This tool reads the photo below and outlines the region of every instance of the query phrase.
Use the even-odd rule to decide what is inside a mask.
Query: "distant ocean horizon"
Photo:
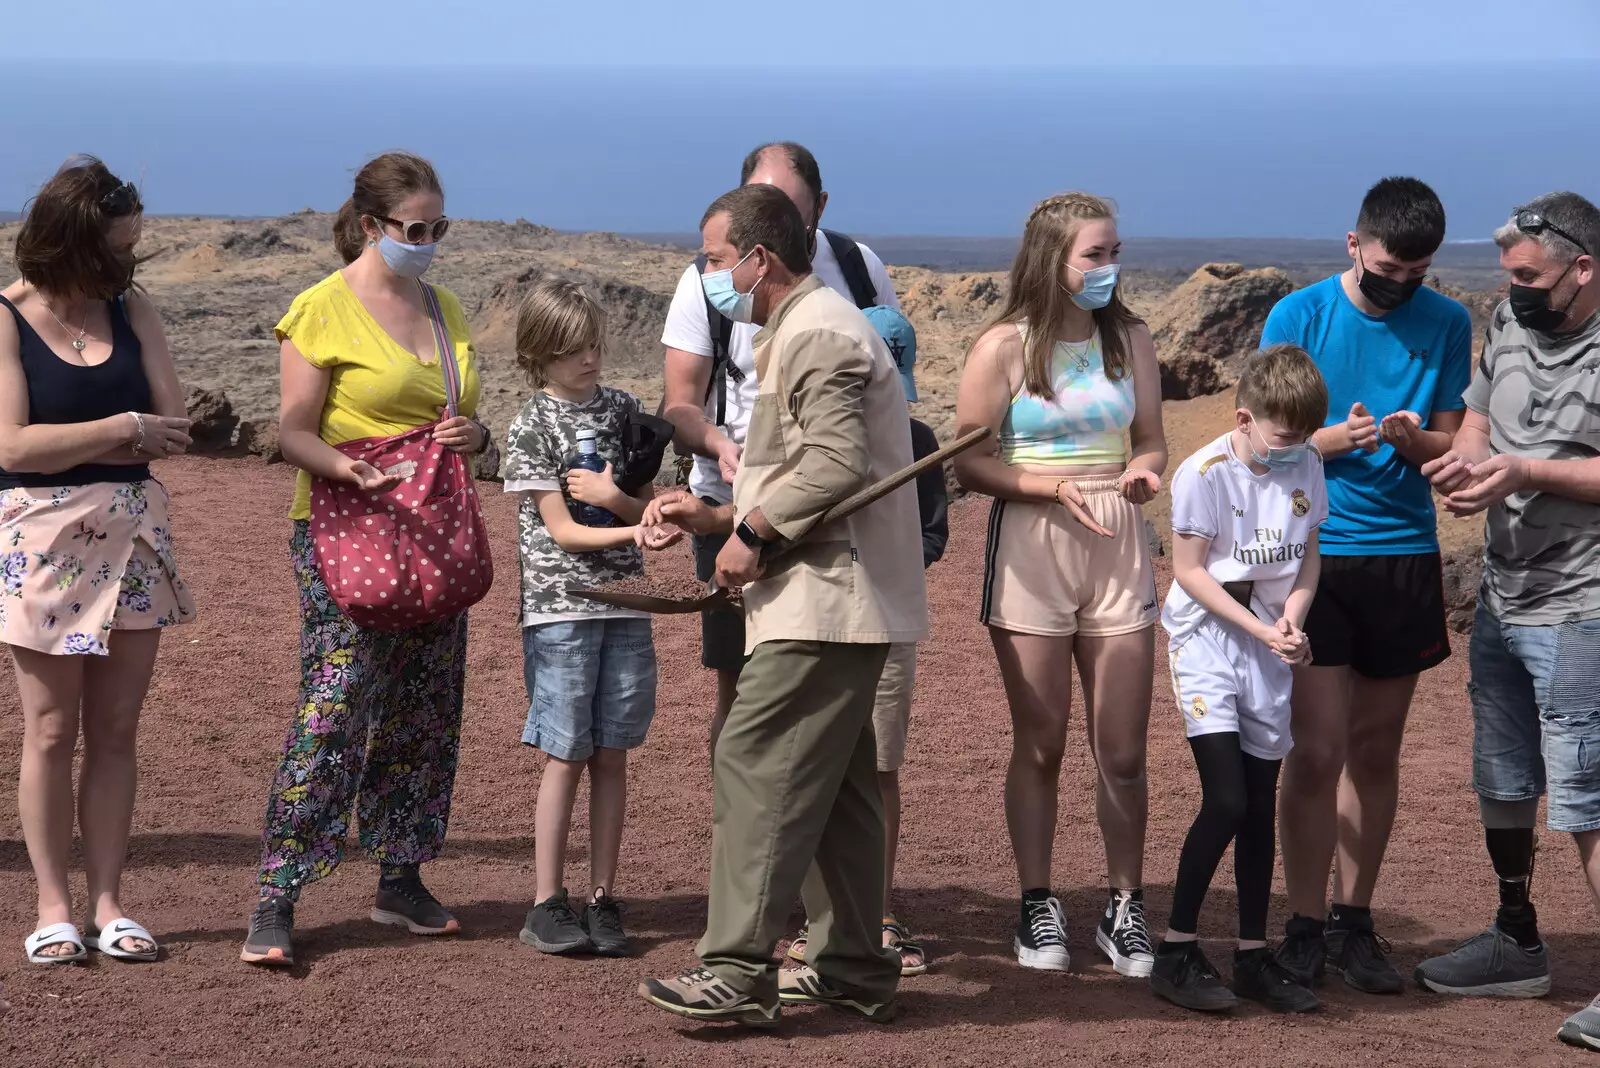
[[[1564,61],[1541,65],[1350,68],[907,70],[807,70],[753,79],[741,71],[482,68],[415,72],[400,90],[387,70],[271,65],[137,65],[88,68],[64,79],[58,66],[24,62],[0,67],[0,94],[29,104],[0,114],[0,210],[15,212],[70,153],[91,151],[143,187],[152,214],[272,217],[311,207],[330,212],[347,196],[354,169],[376,152],[403,146],[430,156],[442,172],[452,217],[533,221],[562,230],[664,235],[691,234],[706,203],[737,182],[740,159],[757,142],[793,138],[815,150],[831,198],[824,224],[850,233],[1013,241],[1033,204],[1052,193],[1077,187],[1115,199],[1125,237],[1152,240],[1343,239],[1366,187],[1384,174],[1412,174],[1434,185],[1447,207],[1451,247],[1481,246],[1516,205],[1550,189],[1571,188],[1600,200],[1600,143],[1591,134],[1600,107],[1600,62]]]

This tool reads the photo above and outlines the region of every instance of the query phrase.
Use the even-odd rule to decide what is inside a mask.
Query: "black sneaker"
[[[1041,897],[1023,897],[1021,904],[1021,916],[1014,940],[1014,949],[1019,965],[1031,969],[1066,971],[1071,966],[1064,921],[1064,914],[1059,900],[1053,896]]]
[[[570,903],[567,892],[564,888],[556,894],[534,906],[526,915],[525,924],[519,935],[520,941],[545,953],[560,954],[591,950],[595,946]]]
[[[1328,954],[1324,922],[1296,914],[1286,923],[1285,936],[1276,953],[1277,962],[1302,986],[1310,988],[1318,984],[1324,976]]]
[[[1308,987],[1300,984],[1276,958],[1269,948],[1261,948],[1234,952],[1232,991],[1239,997],[1258,1002],[1273,1011],[1301,1013],[1320,1009],[1320,1000]]]
[[[1096,944],[1111,961],[1116,972],[1129,977],[1149,977],[1155,960],[1143,910],[1142,895],[1138,890],[1118,890],[1112,894],[1096,933]]]
[[[380,880],[375,903],[370,915],[372,920],[379,923],[406,927],[412,934],[423,935],[455,934],[459,932],[459,923],[427,889],[417,874],[409,874],[397,880]]]
[[[272,896],[261,899],[252,914],[247,938],[241,953],[241,961],[270,966],[288,966],[293,964],[292,937],[294,903],[284,896]]]
[[[600,956],[615,957],[627,956],[629,948],[627,936],[622,923],[620,902],[601,891],[597,898],[585,906],[581,919],[581,925],[591,941],[594,952]]]
[[[1197,1011],[1218,1012],[1232,1010],[1237,1004],[1237,998],[1222,982],[1196,942],[1191,942],[1169,952],[1170,946],[1164,943],[1161,951],[1156,953],[1151,976],[1151,989],[1157,995],[1174,1004]]]
[[[1328,969],[1342,973],[1347,985],[1367,994],[1399,994],[1403,988],[1402,976],[1385,955],[1392,949],[1386,940],[1376,934],[1370,914],[1342,917],[1339,927],[1329,926],[1325,935]]]

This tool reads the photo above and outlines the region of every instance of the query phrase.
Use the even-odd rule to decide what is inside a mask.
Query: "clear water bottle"
[[[570,467],[600,473],[604,471],[607,463],[598,455],[597,436],[595,430],[582,430],[577,433],[578,455],[570,461]],[[572,500],[568,503],[573,517],[579,524],[592,527],[607,527],[615,525],[616,517],[607,510],[591,504]]]

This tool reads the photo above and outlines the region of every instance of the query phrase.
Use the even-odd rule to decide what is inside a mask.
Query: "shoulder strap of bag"
[[[443,370],[447,401],[446,407],[447,417],[453,418],[458,415],[461,387],[460,370],[448,330],[445,326],[441,306],[434,287],[418,280],[433,330],[437,358]]]
[[[731,370],[730,351],[733,322],[718,311],[706,297],[705,305],[710,336],[712,341],[712,368],[704,400],[708,403],[715,394],[716,404],[714,425],[721,426],[725,425],[727,382]],[[703,275],[706,267],[706,258],[703,254],[696,257],[695,264],[698,273]]]
[[[850,291],[851,298],[860,310],[878,305],[877,291],[859,244],[849,236],[836,231],[824,230],[823,234],[829,243]]]

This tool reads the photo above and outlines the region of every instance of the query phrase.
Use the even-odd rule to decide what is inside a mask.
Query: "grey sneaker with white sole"
[[[1548,949],[1542,944],[1536,949],[1525,948],[1496,925],[1462,943],[1451,953],[1425,960],[1415,968],[1414,977],[1421,986],[1434,992],[1459,995],[1522,998],[1542,997],[1549,993],[1551,986]]]

